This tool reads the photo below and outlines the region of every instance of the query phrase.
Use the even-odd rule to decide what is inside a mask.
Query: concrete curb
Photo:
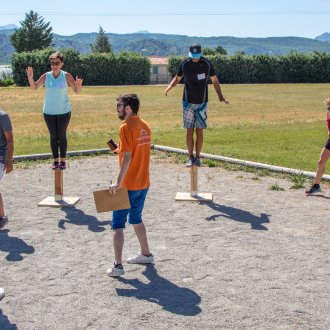
[[[311,172],[294,169],[283,167],[271,165],[260,163],[248,161],[232,158],[203,153],[201,153],[201,157],[208,159],[214,160],[236,164],[255,168],[259,169],[263,169],[276,172],[299,175],[303,175],[303,176],[315,178],[315,172]],[[156,145],[153,145],[153,148],[157,150],[176,153],[183,154],[188,154],[186,150],[169,147]],[[322,179],[330,181],[330,175],[323,175]]]
[[[254,162],[227,157],[209,154],[201,153],[201,157],[203,158],[235,164],[259,169],[263,169],[275,172],[298,175],[302,175],[308,177],[315,178],[315,172],[311,172],[277,166]],[[109,154],[110,152],[109,148],[103,148],[101,149],[83,150],[77,151],[73,151],[66,153],[70,156],[79,156],[101,154]],[[14,161],[30,160],[47,159],[52,159],[52,154],[48,153],[46,154],[40,154],[28,155],[14,156]],[[175,148],[157,145],[152,144],[152,149],[173,153],[176,153],[186,155],[188,154],[186,150]],[[330,181],[330,175],[324,175],[323,178],[325,180]]]
[[[67,152],[68,157],[69,156],[79,156],[101,154],[109,154],[111,149],[107,148],[102,148],[102,149],[83,150],[77,151],[73,151]],[[52,159],[52,154],[50,153],[46,153],[42,154],[24,155],[17,156],[14,156],[14,161],[33,160],[48,159]]]

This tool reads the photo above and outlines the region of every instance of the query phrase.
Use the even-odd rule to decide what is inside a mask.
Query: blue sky
[[[13,23],[19,26],[19,21],[23,20],[26,12],[34,10],[50,22],[54,33],[65,35],[70,35],[80,32],[97,32],[100,24],[107,33],[132,33],[143,30],[155,33],[178,34],[193,36],[206,36],[262,37],[281,36],[295,36],[313,38],[325,32],[330,32],[330,0],[233,0],[229,1],[215,0],[192,0],[188,1],[172,0],[124,0],[120,1],[102,0],[85,1],[67,0],[48,1],[42,0],[23,1],[19,0],[12,0],[8,1],[1,1],[0,26]]]

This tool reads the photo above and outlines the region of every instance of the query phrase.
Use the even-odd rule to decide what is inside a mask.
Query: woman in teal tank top
[[[54,160],[52,165],[52,169],[65,169],[66,167],[67,138],[66,133],[71,116],[71,107],[68,96],[68,86],[70,86],[75,93],[79,93],[81,90],[83,80],[77,77],[74,79],[72,75],[62,70],[64,63],[64,55],[58,52],[54,52],[49,58],[52,71],[44,73],[36,82],[34,80],[32,67],[28,67],[26,71],[30,87],[34,90],[38,89],[41,86],[45,86],[46,90],[43,109],[44,119],[48,128],[50,136],[50,144]]]

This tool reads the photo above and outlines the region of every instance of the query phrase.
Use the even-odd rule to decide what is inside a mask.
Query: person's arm
[[[172,80],[168,86],[165,91],[165,95],[167,96],[167,93],[179,83],[181,79],[181,76],[176,75]]]
[[[120,188],[123,181],[126,175],[130,165],[132,157],[132,153],[130,152],[123,152],[123,158],[120,169],[117,179],[116,183],[110,185],[109,190],[111,194],[115,195],[116,191]]]
[[[66,79],[68,84],[72,89],[77,94],[81,92],[82,87],[83,79],[80,79],[77,75],[75,81],[71,74],[67,73],[66,74]]]
[[[229,100],[228,102],[223,96],[221,89],[220,84],[216,75],[212,76],[210,78],[220,101],[221,102],[225,102],[223,103],[229,104]]]
[[[34,90],[36,90],[40,87],[44,85],[45,81],[45,79],[46,75],[44,73],[35,83],[33,76],[33,69],[32,67],[28,67],[26,70],[27,75],[30,87]]]
[[[13,160],[14,144],[13,135],[12,131],[4,131],[4,133],[7,143],[7,155],[5,165],[5,172],[8,173],[12,172],[13,168]]]

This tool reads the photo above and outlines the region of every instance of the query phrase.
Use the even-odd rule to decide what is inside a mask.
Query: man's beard
[[[125,116],[124,115],[118,114],[118,118],[121,120],[124,120],[125,118]]]

